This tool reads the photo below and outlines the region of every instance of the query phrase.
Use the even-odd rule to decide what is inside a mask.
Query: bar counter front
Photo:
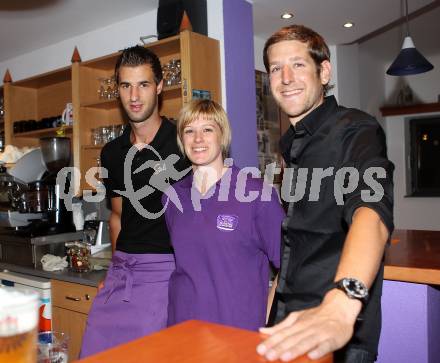
[[[402,363],[407,362],[416,363],[440,363],[440,231],[406,230],[396,230],[393,234],[391,242],[386,251],[385,256],[384,282],[382,298],[382,329],[379,347],[378,363]]]

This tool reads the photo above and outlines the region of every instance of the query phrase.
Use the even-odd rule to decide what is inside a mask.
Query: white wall
[[[140,36],[157,34],[156,26],[157,22],[157,9],[137,16],[115,23],[103,28],[92,31],[34,51],[0,63],[0,82],[2,83],[4,73],[9,68],[13,81],[15,81],[67,66],[71,64],[71,56],[76,45],[83,61],[109,54],[124,48],[140,43]],[[208,28],[208,36],[220,40],[220,46],[222,77],[222,94],[223,104],[226,105],[226,100],[224,68],[223,17],[223,0],[210,0],[207,6]]]
[[[382,125],[387,135],[388,151],[389,157],[396,167],[394,176],[395,188],[395,224],[397,228],[410,229],[425,229],[440,230],[440,198],[406,198],[405,138],[405,127],[404,118],[394,117],[383,119],[379,109],[385,104],[395,104],[397,93],[401,86],[407,83],[413,91],[414,97],[423,103],[436,102],[440,91],[440,43],[437,38],[440,33],[440,7],[429,13],[425,14],[410,22],[410,32],[417,48],[434,66],[434,70],[424,74],[402,77],[387,76],[385,72],[399,52],[404,34],[401,28],[393,29],[359,45],[343,46],[330,46],[332,57],[332,82],[335,86],[333,93],[341,104],[348,107],[357,107],[375,116]],[[254,37],[254,44],[256,69],[263,70],[262,52],[265,40]]]
[[[422,74],[403,77],[400,81],[403,81],[409,85],[413,91],[414,96],[421,102],[426,103],[437,102],[440,94],[440,44],[439,40],[440,28],[440,7],[416,19],[410,23],[410,33],[417,49],[422,54],[435,66],[432,71]],[[395,98],[400,87],[399,77],[387,76],[385,86],[386,98],[391,102],[395,102]],[[401,44],[402,35],[398,28],[389,36],[396,46],[395,47],[389,46],[391,53],[389,61],[386,65],[386,69],[397,55]]]
[[[435,66],[434,70],[423,74],[401,77],[388,76],[385,72],[400,51],[404,35],[402,27],[395,28],[359,45],[361,97],[361,107],[368,112],[378,115],[379,108],[386,104],[391,105],[396,103],[397,93],[405,83],[409,85],[413,91],[414,96],[422,103],[436,102],[440,91],[440,44],[438,40],[438,34],[440,34],[440,8],[436,8],[430,12],[419,17],[410,22],[410,33],[417,49]]]
[[[405,229],[440,230],[440,198],[436,197],[404,197],[407,193],[407,184],[409,181],[406,177],[406,153],[404,140],[406,139],[405,130],[406,125],[412,117],[409,114],[404,116],[398,116],[386,117],[386,121],[388,152],[389,159],[395,164],[394,181],[395,182],[394,195],[395,202],[394,209],[395,224],[396,228]],[[428,117],[435,114],[412,115],[412,116],[421,117],[419,116]],[[436,115],[440,117],[440,113]]]
[[[328,93],[328,95],[334,95],[338,102],[339,103],[343,105],[344,104],[344,100],[340,98],[339,71],[338,73],[339,67],[339,58],[338,47],[334,45],[328,45],[329,47],[330,52],[331,68],[331,76],[330,83],[333,87]]]
[[[264,39],[254,36],[254,57],[255,69],[264,72],[266,72],[263,60],[263,51],[266,39]]]
[[[156,34],[156,10],[154,10],[137,16],[88,33],[83,34],[46,47],[0,63],[0,74],[4,74],[8,67],[14,81],[18,80],[66,66],[71,64],[71,56],[76,45],[83,61],[111,53],[124,48],[140,43],[139,37],[143,35]]]
[[[410,32],[417,49],[436,67],[428,73],[403,77],[395,77],[384,74],[399,52],[404,34],[402,28],[396,28],[359,45],[360,73],[360,88],[361,108],[381,119],[379,108],[385,104],[395,104],[398,91],[405,83],[409,85],[418,101],[422,103],[436,102],[440,91],[440,44],[438,40],[438,34],[440,34],[440,7],[410,22]],[[396,167],[394,176],[395,188],[395,224],[397,228],[410,229],[425,229],[440,230],[440,198],[436,197],[428,198],[406,198],[405,136],[405,121],[405,117],[387,117],[382,123],[386,129],[389,159],[394,162]]]
[[[364,43],[359,46],[359,54],[360,102],[360,108],[366,112],[374,115],[383,126],[382,117],[379,108],[384,104],[385,96],[385,60],[388,58],[382,53],[386,53],[387,43],[379,45],[374,41]]]
[[[360,99],[359,59],[358,44],[353,45],[345,45],[337,46],[334,52],[336,55],[336,73],[332,78],[336,80],[338,100],[342,106],[353,108],[361,108]]]
[[[208,36],[210,37],[219,40],[220,52],[221,73],[222,91],[222,106],[227,110],[226,82],[225,75],[225,62],[224,45],[224,41],[223,8],[223,0],[208,0],[207,4]]]

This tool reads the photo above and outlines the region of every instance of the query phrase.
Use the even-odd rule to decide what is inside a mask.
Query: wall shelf
[[[94,102],[86,103],[81,105],[81,107],[89,108],[104,109],[109,109],[118,108],[119,106],[119,100],[114,98],[112,99],[104,99]]]
[[[437,103],[432,103],[420,104],[404,106],[387,106],[380,108],[381,113],[383,117],[390,116],[402,115],[411,114],[423,113],[440,112],[440,102],[435,102]]]
[[[113,98],[109,99],[101,99],[97,101],[85,103],[81,105],[81,107],[88,108],[103,109],[107,110],[117,108],[120,106],[118,98]],[[180,83],[177,85],[167,86],[163,87],[162,93],[164,97],[180,97],[181,87]]]
[[[83,144],[82,149],[87,150],[98,150],[103,149],[101,148],[105,145],[84,145]]]
[[[57,131],[61,130],[63,128],[61,127],[57,127],[55,128],[48,128],[30,131],[18,133],[14,133],[14,137],[17,138],[21,138],[21,137],[25,138],[27,137],[32,138],[37,137],[52,136],[56,136]],[[64,129],[66,134],[72,133],[72,126],[65,126]]]
[[[0,95],[4,95],[5,117],[5,142],[19,147],[39,145],[39,138],[43,136],[55,136],[58,128],[38,130],[14,134],[13,129],[14,122],[24,120],[39,120],[61,114],[68,103],[72,103],[74,126],[66,131],[72,142],[73,165],[81,171],[80,189],[89,187],[84,178],[87,171],[92,167],[96,167],[103,145],[91,145],[93,130],[103,126],[124,124],[128,121],[119,99],[99,99],[101,80],[112,77],[120,51],[101,57],[85,61],[75,61],[69,66],[19,81],[5,83],[0,89]],[[161,100],[160,114],[169,118],[177,118],[183,105],[192,99],[192,90],[203,90],[209,92],[211,98],[221,104],[221,80],[219,42],[197,33],[182,31],[178,35],[147,44],[145,47],[154,51],[163,65],[168,63],[173,59],[181,59],[181,84],[163,87]]]

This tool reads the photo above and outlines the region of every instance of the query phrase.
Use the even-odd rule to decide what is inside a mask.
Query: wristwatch
[[[349,298],[354,299],[358,299],[364,304],[366,303],[369,295],[368,293],[368,289],[365,284],[361,281],[357,279],[353,278],[342,278],[334,283],[334,287],[344,292]]]

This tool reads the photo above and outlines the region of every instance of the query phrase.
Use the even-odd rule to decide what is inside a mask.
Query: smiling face
[[[329,82],[331,69],[329,61],[323,61],[319,73],[315,63],[309,53],[307,44],[296,40],[286,40],[271,45],[268,49],[268,55],[270,84],[272,93],[275,99],[281,108],[289,117],[290,121],[293,125],[304,117],[323,102],[324,93],[323,86]]]
[[[158,113],[158,96],[161,92],[162,88],[162,81],[157,85],[150,65],[145,64],[138,66],[122,66],[119,71],[119,93],[121,102],[131,122],[138,123],[148,120],[154,113]]]
[[[192,163],[195,168],[208,166],[214,168],[217,172],[223,169],[222,145],[221,141],[222,135],[220,128],[216,122],[212,119],[201,116],[188,123],[183,129],[183,133],[182,142],[185,153]]]

